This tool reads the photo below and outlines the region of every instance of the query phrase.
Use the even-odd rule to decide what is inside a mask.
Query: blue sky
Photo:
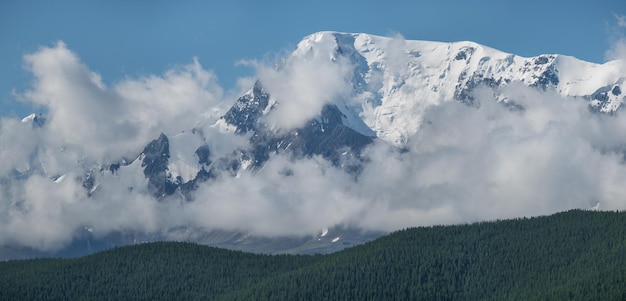
[[[35,109],[18,102],[11,91],[22,92],[28,88],[31,77],[24,69],[23,55],[34,52],[41,46],[50,46],[60,39],[92,70],[100,74],[106,84],[110,84],[125,78],[161,73],[177,65],[190,64],[195,56],[204,67],[216,73],[220,84],[225,90],[233,88],[238,77],[251,75],[253,70],[235,63],[242,59],[270,59],[293,48],[302,37],[317,31],[330,30],[388,35],[399,33],[408,39],[447,41],[471,40],[495,48],[524,56],[532,56],[544,53],[560,53],[599,63],[604,62],[606,52],[614,41],[623,36],[624,28],[619,28],[617,16],[626,15],[626,3],[622,0],[576,1],[493,1],[489,0],[471,1],[268,1],[149,1],[145,0],[127,1],[21,1],[7,0],[0,3],[0,116],[22,117]]]

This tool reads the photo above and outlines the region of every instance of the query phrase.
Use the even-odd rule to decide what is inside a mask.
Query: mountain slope
[[[481,86],[491,89],[494,99],[514,108],[524,109],[501,88],[516,83],[546,91],[554,91],[564,96],[588,99],[591,110],[615,114],[626,96],[622,91],[626,73],[620,60],[600,65],[561,55],[544,55],[526,58],[503,52],[472,42],[447,43],[424,41],[415,41],[364,34],[329,32],[318,32],[302,39],[290,56],[283,61],[284,66],[292,60],[312,60],[319,59],[348,67],[350,75],[347,79],[351,88],[346,95],[338,95],[325,101],[319,112],[309,112],[314,117],[304,122],[304,126],[284,131],[269,122],[268,115],[288,99],[277,99],[260,80],[216,120],[198,120],[198,127],[182,133],[163,134],[151,141],[135,160],[140,160],[150,191],[158,198],[170,195],[185,185],[192,187],[201,181],[213,177],[212,168],[231,170],[234,175],[241,169],[259,169],[271,154],[289,152],[303,156],[320,155],[338,165],[347,162],[357,162],[362,150],[376,138],[402,148],[409,138],[421,129],[427,109],[455,100],[474,106],[475,90]],[[245,136],[249,135],[249,146],[236,149],[228,156],[215,157],[203,132],[213,130]],[[93,171],[115,170],[128,165],[134,161],[119,157],[116,163],[99,162]],[[152,144],[166,142],[160,161],[146,161]],[[32,115],[21,121],[37,127],[44,126],[45,117]],[[358,170],[354,163],[348,166],[347,170]],[[93,188],[98,183],[87,183],[86,187]],[[164,166],[153,168],[159,162]],[[282,72],[279,64],[277,72]]]
[[[349,83],[352,88],[348,95],[329,99],[319,112],[312,112],[316,117],[307,121],[304,126],[285,133],[277,131],[274,125],[268,123],[267,116],[282,102],[290,99],[276,99],[260,80],[226,112],[218,122],[223,126],[232,126],[236,134],[243,135],[250,134],[250,148],[243,150],[238,163],[239,167],[255,169],[261,167],[271,154],[288,151],[305,156],[320,155],[338,165],[351,161],[346,170],[359,170],[351,158],[358,158],[363,148],[375,139],[381,139],[401,148],[421,128],[425,113],[429,108],[454,100],[473,105],[475,89],[484,86],[492,90],[495,99],[513,108],[522,109],[502,88],[515,82],[544,91],[551,90],[568,97],[577,97],[587,99],[592,110],[612,114],[619,109],[626,95],[621,92],[626,77],[620,61],[613,61],[602,65],[585,62],[564,55],[544,55],[526,58],[503,52],[472,42],[447,43],[424,41],[414,41],[363,34],[331,32],[319,32],[304,38],[282,65],[289,64],[290,60],[314,60],[320,57],[334,63],[346,65],[350,71]]]
[[[424,41],[415,41],[370,35],[332,32],[319,32],[304,38],[298,45],[293,55],[303,57],[323,53],[333,59],[344,57],[353,67],[354,98],[349,106],[379,138],[398,145],[405,143],[407,138],[419,130],[425,109],[452,100],[469,103],[473,101],[473,90],[479,86],[488,86],[496,91],[509,83],[517,82],[543,90],[552,89],[564,96],[583,97],[591,100],[591,106],[601,112],[615,112],[624,100],[621,90],[626,77],[622,62],[614,61],[601,65],[585,62],[572,57],[560,55],[541,55],[536,57],[526,58],[503,52],[472,42],[447,43]]]
[[[423,300],[445,299],[516,300],[542,299],[555,300],[622,300],[626,295],[623,283],[626,279],[625,242],[626,213],[582,211],[575,210],[549,216],[464,225],[417,228],[400,231],[366,244],[325,256],[256,255],[183,243],[153,243],[115,249],[85,257],[73,259],[41,259],[0,263],[0,300],[96,299],[157,300],[177,299],[182,300],[209,299],[227,300],[304,299],[327,300],[400,299]]]
[[[282,65],[287,65],[292,60],[323,60],[347,66],[351,74],[348,79],[351,87],[349,94],[327,100],[320,112],[312,112],[316,117],[305,122],[305,126],[293,129],[286,133],[278,131],[273,124],[268,123],[267,117],[280,103],[289,99],[276,99],[260,80],[217,121],[223,127],[233,126],[235,134],[243,135],[250,134],[250,148],[241,150],[233,168],[259,169],[271,154],[288,151],[300,155],[320,155],[338,165],[358,157],[363,148],[375,139],[381,139],[401,148],[421,128],[427,109],[454,100],[475,106],[474,92],[478,87],[491,88],[495,99],[513,108],[524,109],[502,89],[510,84],[517,83],[544,91],[554,91],[564,96],[588,99],[591,110],[606,113],[615,113],[620,107],[626,95],[621,92],[626,77],[620,61],[613,61],[602,65],[585,62],[564,55],[544,55],[526,58],[503,52],[472,42],[447,43],[424,41],[414,41],[363,34],[331,32],[319,32],[304,38]],[[358,170],[358,164],[351,163],[346,170]]]

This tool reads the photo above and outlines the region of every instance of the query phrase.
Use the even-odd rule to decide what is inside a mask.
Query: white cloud
[[[62,181],[57,184],[44,177],[35,175],[28,178],[23,185],[21,192],[12,196],[18,204],[8,207],[9,212],[8,219],[2,221],[1,233],[3,238],[0,243],[16,243],[20,246],[26,246],[44,250],[60,248],[72,240],[75,231],[84,221],[78,205],[84,198],[85,191],[70,181]],[[2,200],[5,203],[12,200]]]
[[[614,15],[617,22],[616,27],[612,28],[610,38],[612,41],[610,48],[606,51],[605,56],[606,61],[614,60],[622,60],[624,68],[626,68],[626,39],[625,35],[624,28],[626,28],[626,16],[622,15]]]
[[[36,137],[41,134],[29,124],[22,123],[20,120],[9,118],[0,118],[0,141],[3,145],[0,150],[0,175],[4,175],[15,169],[22,171],[30,169],[31,161],[31,156],[37,148],[40,138]]]
[[[384,48],[387,49],[386,56],[386,60],[387,64],[386,68],[389,72],[395,76],[399,76],[406,73],[408,67],[407,63],[409,60],[408,54],[406,52],[406,41],[404,37],[400,34],[396,33],[388,40],[389,44]]]
[[[156,212],[154,200],[146,194],[128,189],[146,187],[142,172],[135,170],[136,174],[125,182],[118,182],[100,178],[102,194],[87,198],[86,189],[81,185],[86,172],[93,169],[97,174],[100,168],[126,157],[132,159],[153,139],[163,132],[172,135],[199,125],[205,129],[205,137],[219,153],[229,152],[225,148],[242,144],[237,138],[224,144],[214,140],[223,135],[209,126],[221,113],[216,111],[222,103],[222,89],[217,85],[215,76],[201,66],[196,58],[192,64],[172,69],[159,76],[153,75],[140,78],[125,78],[106,88],[98,74],[92,71],[61,41],[50,47],[42,47],[38,51],[24,56],[27,70],[34,76],[31,88],[20,95],[21,99],[41,107],[46,116],[45,127],[35,128],[31,123],[12,118],[0,119],[0,155],[3,159],[0,166],[0,244],[11,243],[41,249],[56,249],[72,239],[77,229],[85,225],[93,225],[105,233],[125,229],[153,230],[158,221],[151,212]],[[60,176],[65,176],[58,184],[53,181]]]
[[[626,15],[620,15],[614,14],[614,16],[617,22],[617,26],[622,28],[626,28]]]
[[[208,110],[221,101],[222,90],[216,83],[215,76],[202,68],[196,58],[192,64],[166,72],[163,76],[152,76],[136,79],[127,78],[109,88],[105,87],[97,73],[90,71],[64,43],[59,42],[53,47],[43,47],[39,51],[25,56],[27,66],[34,76],[33,88],[22,95],[25,100],[43,107],[48,111],[47,130],[52,132],[55,145],[71,145],[81,148],[96,159],[108,158],[112,160],[135,151],[143,144],[158,136],[160,132],[165,130],[174,133],[192,128],[198,118],[190,118]]]
[[[626,38],[623,37],[625,36],[621,36],[613,42],[609,50],[606,51],[605,56],[605,57],[607,61],[618,60],[622,60],[626,65]]]
[[[274,156],[258,174],[243,173],[237,178],[224,177],[214,183],[201,187],[196,194],[197,200],[186,207],[188,217],[184,222],[191,222],[209,229],[239,229],[265,235],[311,235],[325,227],[345,222],[364,210],[366,204],[350,194],[346,186],[351,182],[350,177],[341,171],[333,167],[326,161],[320,158],[305,159],[294,162],[289,160],[286,156]],[[292,175],[286,175],[285,170],[291,171]]]
[[[626,203],[612,195],[625,192],[615,186],[626,176],[626,167],[621,163],[622,155],[595,143],[603,133],[624,132],[624,118],[620,115],[613,117],[595,115],[589,112],[584,101],[564,98],[552,93],[538,92],[529,88],[511,87],[506,93],[527,109],[523,112],[510,111],[483,96],[478,110],[452,101],[433,108],[425,115],[429,122],[411,139],[408,152],[399,154],[380,146],[371,149],[372,164],[367,165],[360,183],[364,189],[363,193],[373,199],[386,200],[381,208],[388,208],[395,224],[385,224],[373,218],[373,225],[391,230],[394,226],[403,225],[461,222],[545,214],[573,208],[591,208],[598,200],[602,209],[625,209]],[[584,128],[596,128],[595,133],[579,130]],[[407,213],[428,218],[415,219]],[[406,209],[405,218],[398,217]],[[446,213],[432,215],[428,212]],[[377,214],[386,215],[380,209]],[[397,213],[393,208],[401,208]]]
[[[271,125],[279,129],[288,130],[304,125],[304,123],[318,115],[325,104],[334,103],[347,97],[350,91],[351,65],[341,56],[329,56],[333,51],[336,44],[331,35],[326,35],[320,40],[315,42],[319,44],[310,51],[287,57],[277,68],[260,63],[251,63],[257,68],[256,73],[261,82],[270,93],[272,98],[276,103],[275,107],[267,116],[266,121]]]
[[[366,151],[368,161],[357,181],[318,157],[293,162],[282,156],[274,156],[258,174],[243,173],[237,178],[222,177],[218,182],[201,187],[196,202],[187,206],[182,220],[204,228],[241,229],[263,235],[308,235],[321,228],[336,225],[351,225],[373,230],[390,231],[410,226],[458,223],[547,214],[574,208],[590,209],[599,203],[600,210],[626,209],[623,196],[626,192],[619,183],[626,180],[626,166],[618,149],[626,130],[626,121],[621,115],[607,116],[590,113],[585,100],[564,98],[553,92],[543,92],[522,86],[512,85],[503,92],[525,107],[525,111],[512,111],[497,103],[489,93],[477,92],[477,99],[481,104],[479,108],[470,107],[457,102],[446,102],[425,112],[427,121],[417,134],[410,138],[406,153],[378,141]],[[293,175],[285,176],[285,170],[293,171]]]
[[[48,125],[41,129],[11,118],[0,120],[0,166],[0,245],[10,244],[47,250],[59,248],[71,241],[83,227],[91,227],[98,238],[117,230],[164,234],[183,227],[206,230],[215,229],[251,231],[259,235],[308,235],[335,225],[347,225],[386,231],[412,226],[457,223],[551,213],[572,208],[591,208],[599,202],[599,209],[626,209],[626,167],[623,163],[626,119],[621,112],[611,116],[590,113],[585,100],[564,98],[552,91],[540,91],[512,83],[501,91],[526,110],[516,111],[497,103],[490,90],[476,90],[477,108],[450,101],[428,108],[419,132],[409,138],[404,152],[379,141],[366,149],[367,162],[357,180],[319,157],[294,161],[284,155],[273,155],[263,168],[254,173],[240,172],[235,178],[225,174],[198,188],[195,202],[185,203],[175,197],[159,202],[148,195],[140,162],[100,176],[98,190],[89,197],[81,182],[86,170],[96,167],[104,160],[139,151],[162,131],[173,135],[200,125],[212,150],[223,156],[244,143],[243,138],[221,133],[210,125],[224,108],[222,93],[212,73],[203,69],[197,61],[159,76],[148,76],[137,79],[126,78],[107,88],[64,44],[60,43],[26,56],[27,63],[35,78],[32,88],[23,97],[49,110]],[[267,120],[284,129],[294,127],[315,116],[324,104],[340,99],[349,89],[349,64],[313,52],[307,57],[293,57],[286,60],[279,70],[257,64],[260,78],[280,104]],[[403,40],[398,37],[396,50],[403,54]],[[62,181],[53,181],[58,175],[65,175]]]

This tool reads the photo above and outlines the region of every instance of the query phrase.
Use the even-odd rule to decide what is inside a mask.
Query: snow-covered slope
[[[560,55],[543,55],[527,58],[507,53],[472,42],[447,43],[424,41],[415,41],[364,34],[329,32],[319,32],[306,37],[298,45],[292,56],[301,56],[326,54],[330,60],[336,60],[340,56],[347,58],[354,68],[353,85],[355,89],[349,109],[357,114],[369,128],[375,132],[377,137],[398,145],[404,143],[408,137],[419,129],[425,109],[442,102],[455,100],[471,103],[473,99],[471,93],[476,86],[481,85],[497,88],[512,82],[518,82],[542,89],[553,89],[566,96],[584,97],[592,100],[591,105],[601,112],[613,112],[618,109],[625,97],[621,90],[626,72],[618,60],[601,65],[582,61],[572,57]],[[345,116],[351,116],[350,112],[344,112]]]

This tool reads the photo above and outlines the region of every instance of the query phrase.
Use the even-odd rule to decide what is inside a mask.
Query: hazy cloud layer
[[[458,223],[551,213],[572,208],[626,209],[626,166],[624,162],[626,119],[621,112],[611,116],[590,113],[587,100],[565,98],[552,91],[540,91],[512,83],[501,92],[525,110],[516,110],[497,102],[490,89],[476,89],[476,105],[472,107],[450,100],[426,110],[420,130],[408,139],[403,151],[379,141],[365,150],[367,162],[357,180],[318,156],[294,161],[289,156],[274,155],[261,170],[251,173],[242,171],[235,177],[224,174],[198,188],[194,202],[184,203],[176,196],[160,202],[148,195],[140,161],[98,178],[98,187],[90,197],[82,184],[86,171],[112,160],[140,152],[147,143],[161,132],[174,135],[198,126],[203,127],[210,148],[224,155],[242,143],[236,135],[221,132],[210,126],[226,106],[212,73],[202,68],[198,61],[157,76],[123,79],[109,88],[61,42],[26,56],[27,65],[34,77],[32,88],[23,94],[23,99],[39,105],[48,112],[47,125],[41,129],[8,117],[0,121],[0,245],[16,245],[48,250],[63,247],[87,227],[98,238],[115,231],[129,230],[166,235],[180,226],[203,230],[219,229],[251,231],[260,235],[309,235],[335,225],[350,225],[368,229],[389,231],[410,226]],[[257,65],[258,74],[279,104],[266,119],[279,128],[293,128],[316,116],[323,105],[341,98],[349,91],[350,64],[314,53],[307,59],[289,58],[277,69]]]

